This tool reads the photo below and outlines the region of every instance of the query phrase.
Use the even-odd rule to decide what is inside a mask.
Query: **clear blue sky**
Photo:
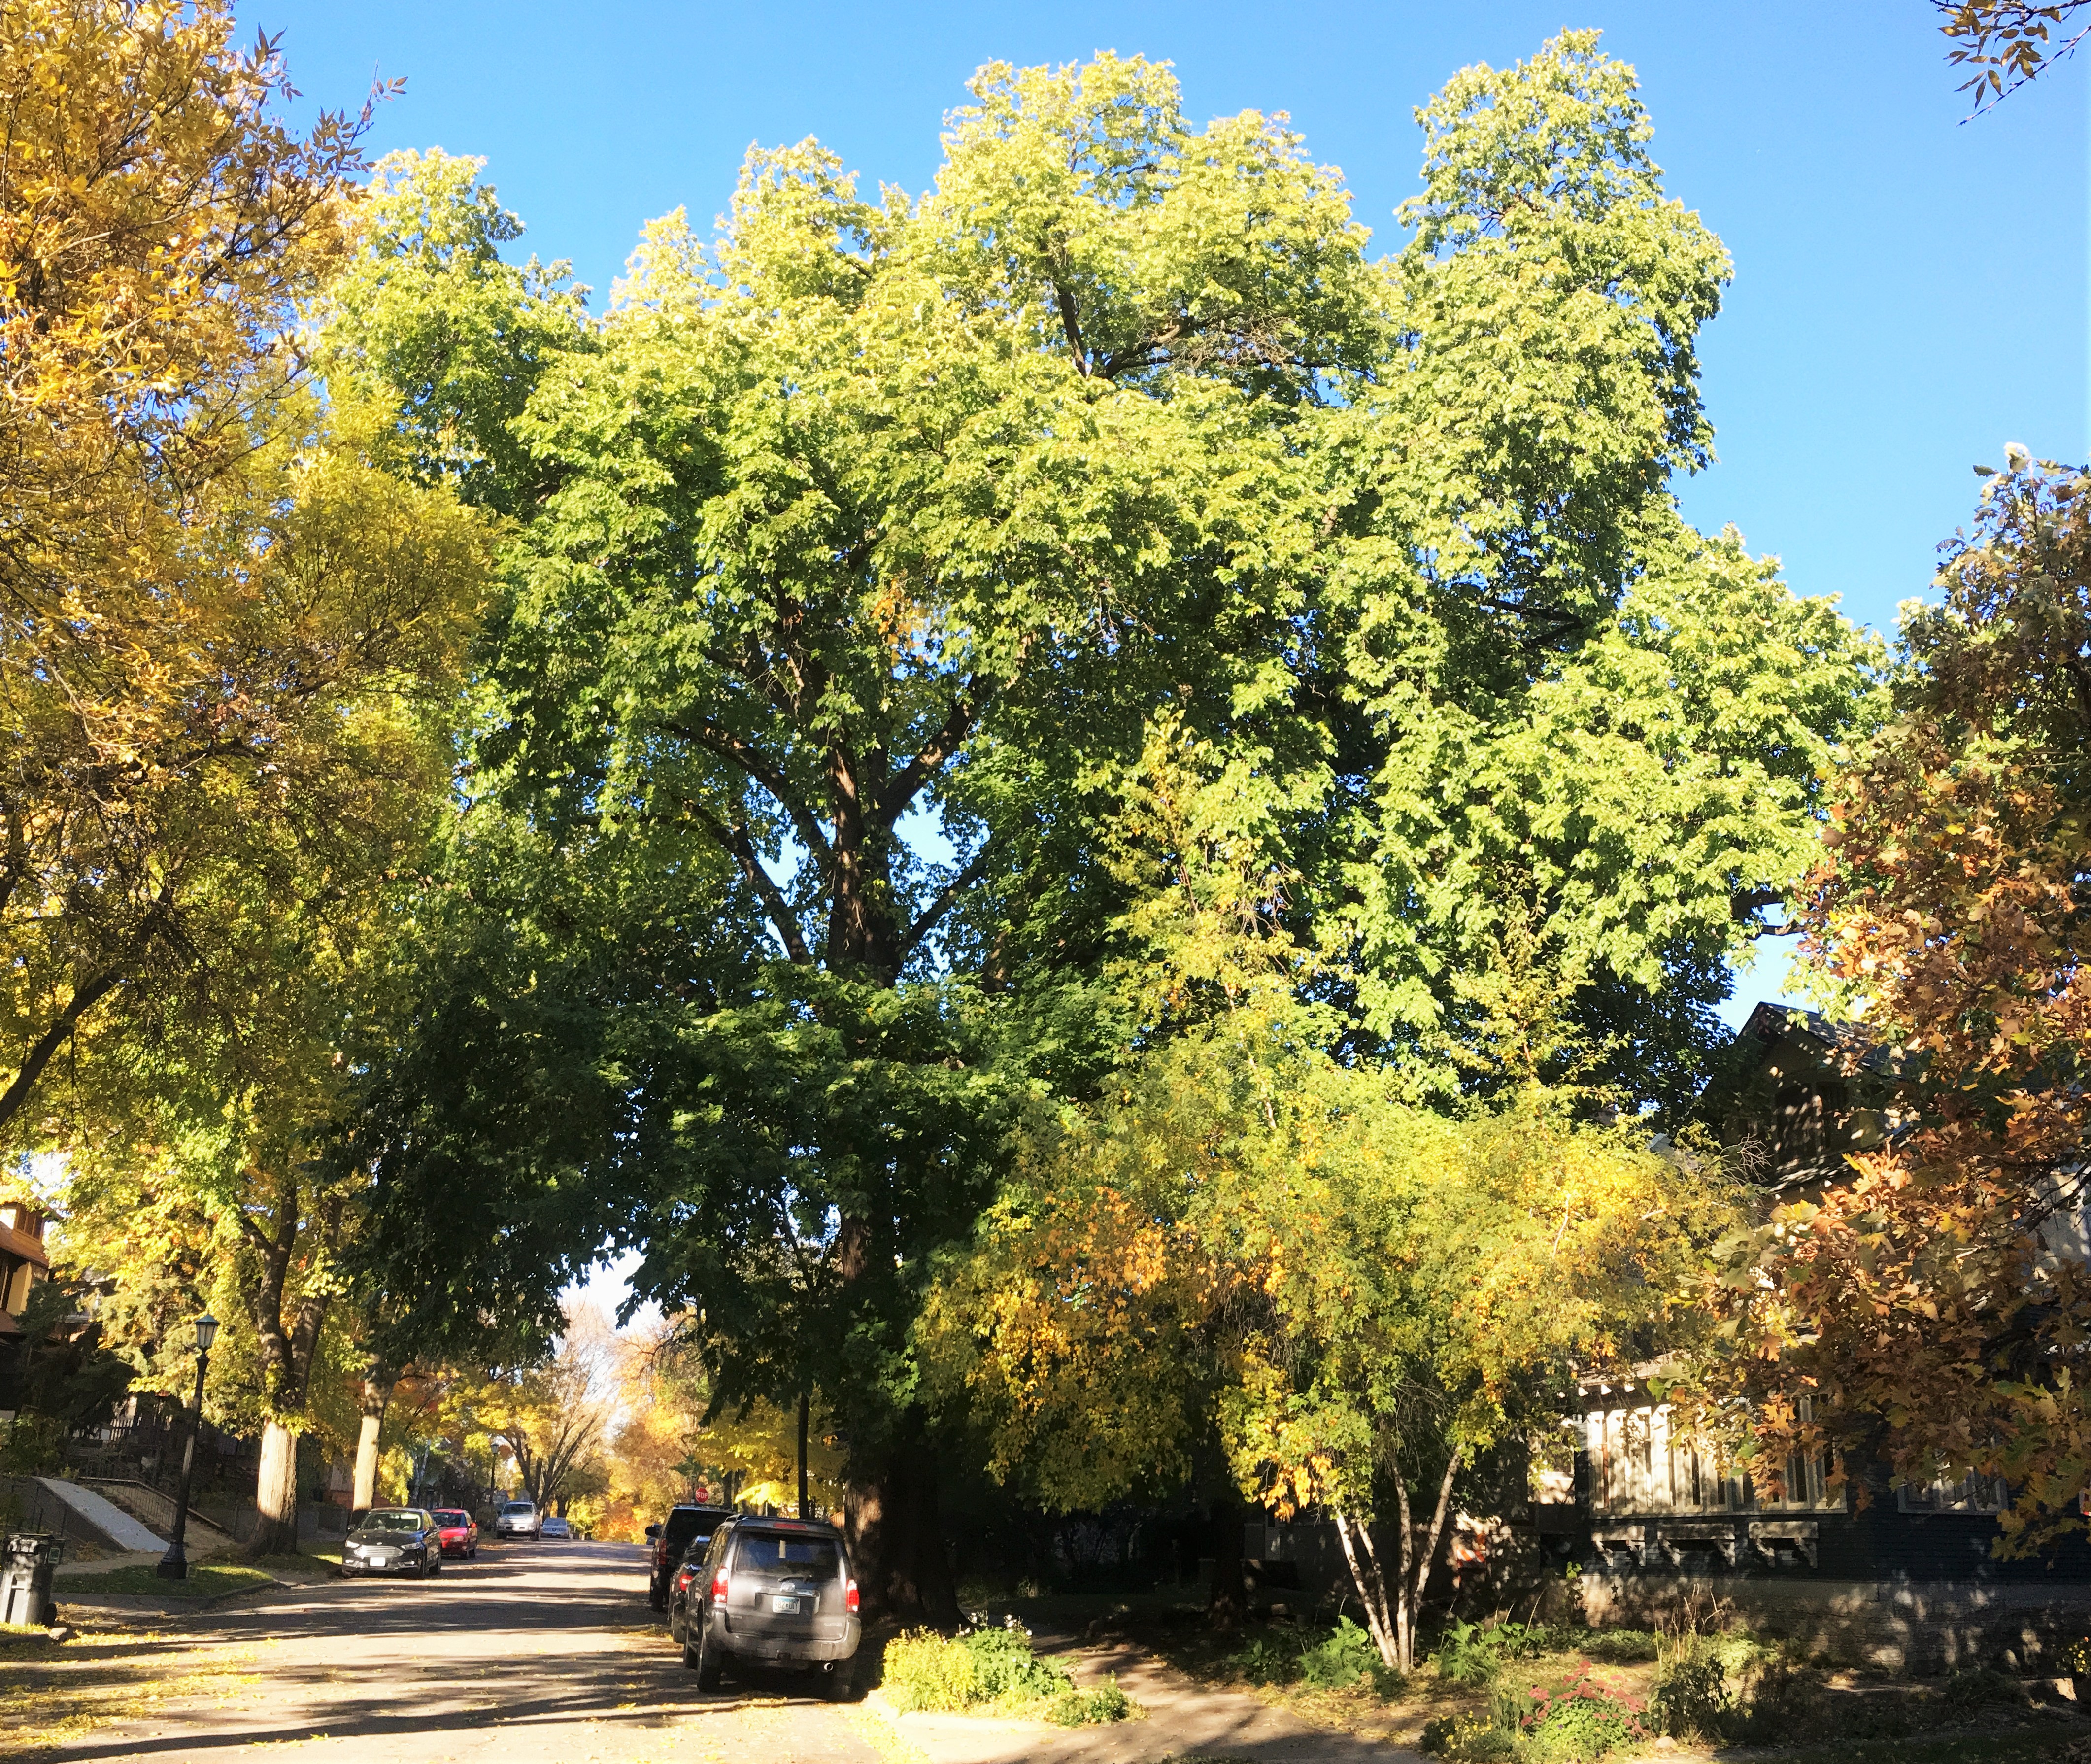
[[[2087,59],[2061,65],[1988,116],[1967,124],[1926,0],[1757,1],[1452,6],[1291,0],[1286,4],[720,4],[522,0],[254,0],[240,9],[246,24],[278,32],[307,105],[359,102],[373,75],[406,76],[406,95],[382,109],[373,143],[480,154],[539,256],[571,257],[580,278],[606,295],[645,219],[684,205],[701,225],[724,209],[744,149],[818,135],[864,176],[920,191],[934,174],[940,119],[981,63],[1076,60],[1103,46],[1174,61],[1193,115],[1287,110],[1317,157],[1344,168],[1361,218],[1391,244],[1393,208],[1413,188],[1420,148],[1412,110],[1461,64],[1516,59],[1564,24],[1602,27],[1606,48],[1638,67],[1670,188],[1725,239],[1737,265],[1726,309],[1705,339],[1705,390],[1722,463],[1682,489],[1688,515],[1704,528],[1734,521],[1754,550],[1778,554],[1797,591],[1840,593],[1852,615],[1886,627],[1898,599],[1927,592],[1935,545],[1969,515],[1977,461],[1998,461],[2005,440],[2074,461],[2091,455],[2091,390],[2087,390]]]

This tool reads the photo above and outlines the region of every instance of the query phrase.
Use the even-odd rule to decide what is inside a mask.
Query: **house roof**
[[[40,1240],[5,1225],[0,1225],[0,1252],[48,1270],[50,1264],[45,1245]]]
[[[1802,1037],[1818,1044],[1822,1058],[1833,1058],[1885,1077],[1902,1078],[1914,1076],[1921,1058],[1900,1045],[1880,1042],[1859,1024],[1834,1022],[1820,1013],[1802,1007],[1764,1002],[1757,1005],[1737,1034],[1738,1042],[1749,1037],[1767,1043],[1791,1037]]]

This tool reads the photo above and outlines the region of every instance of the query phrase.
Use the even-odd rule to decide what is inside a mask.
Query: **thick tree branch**
[[[1774,889],[1758,889],[1736,893],[1731,897],[1730,908],[1731,921],[1740,923],[1748,923],[1757,912],[1765,908],[1783,904],[1787,897],[1783,891]]]
[[[699,803],[685,799],[685,809],[733,859],[760,899],[794,964],[809,966],[811,959],[798,921],[782,891],[760,860],[745,822],[723,822]]]
[[[1451,1456],[1442,1478],[1429,1529],[1416,1572],[1412,1608],[1420,1611],[1450,1510],[1455,1482],[1464,1460],[1464,1447],[1455,1447]]]
[[[830,843],[812,810],[796,798],[782,770],[744,738],[707,721],[665,724],[666,731],[729,761],[770,795],[789,815],[802,842],[825,867],[830,856]]]
[[[942,887],[901,938],[899,946],[899,959],[904,962],[946,912],[961,892],[980,878],[986,868],[989,847],[985,841],[980,851]]]
[[[130,977],[140,955],[162,929],[171,905],[172,882],[168,882],[131,935],[118,960],[76,989],[70,1001],[42,1035],[30,1046],[14,1080],[0,1095],[0,1128],[19,1111],[51,1059],[84,1014]]]
[[[1092,366],[1084,346],[1076,302],[1059,277],[1052,278],[1055,299],[1077,369],[1085,378],[1091,376]]]
[[[977,676],[970,679],[951,706],[942,727],[880,793],[877,811],[885,827],[890,830],[912,800],[959,748],[978,717],[982,708],[980,684]]]

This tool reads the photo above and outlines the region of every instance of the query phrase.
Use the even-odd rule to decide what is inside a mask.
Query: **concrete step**
[[[134,1479],[81,1477],[80,1486],[95,1490],[152,1530],[163,1535],[170,1533],[176,1505],[173,1496]],[[231,1533],[192,1506],[188,1509],[185,1538],[185,1548],[192,1557],[225,1553],[233,1549],[235,1541]]]
[[[40,1477],[35,1479],[41,1487],[67,1507],[74,1522],[84,1527],[110,1548],[121,1552],[165,1552],[167,1541],[94,1489],[58,1477]]]

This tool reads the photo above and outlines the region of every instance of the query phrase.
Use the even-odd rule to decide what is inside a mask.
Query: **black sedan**
[[[414,1573],[425,1577],[440,1572],[443,1562],[440,1529],[433,1514],[425,1510],[407,1508],[373,1508],[366,1512],[344,1542],[341,1570],[347,1578],[366,1573]]]

